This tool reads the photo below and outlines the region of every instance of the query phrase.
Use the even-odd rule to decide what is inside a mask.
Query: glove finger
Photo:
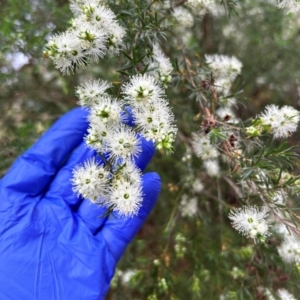
[[[78,207],[78,206],[82,200],[82,197],[77,196],[74,192],[72,188],[72,184],[71,180],[73,176],[73,171],[74,167],[83,163],[89,159],[96,156],[96,151],[91,149],[87,147],[85,142],[83,140],[79,147],[72,153],[67,161],[63,167],[59,171],[55,177],[52,181],[49,187],[48,191],[45,196],[47,198],[53,197],[57,197],[61,198],[70,206],[74,208]]]
[[[3,179],[3,186],[16,192],[24,193],[31,196],[35,196],[41,194],[45,188],[50,182],[57,171],[68,156],[82,141],[83,137],[87,130],[88,125],[87,118],[87,111],[80,108],[77,108],[72,110],[60,118],[34,145],[21,156],[16,161]]]
[[[107,208],[93,203],[89,200],[88,199],[84,199],[80,205],[78,209],[76,214],[82,219],[85,225],[89,228],[93,235],[95,235],[105,223],[107,219],[108,218],[103,216],[107,210]]]
[[[153,208],[156,202],[159,195],[161,185],[160,176],[156,173],[148,173],[143,176],[143,188],[144,200],[142,206],[139,211],[137,215],[131,218],[111,217],[107,220],[102,229],[98,234],[102,238],[104,239],[110,252],[117,261],[119,260],[125,250],[127,246],[132,240],[135,235],[141,227]]]
[[[96,234],[101,228],[105,222],[106,222],[107,218],[101,217],[105,212],[107,208],[97,206],[96,204],[91,203],[88,199],[84,199],[81,203],[79,207],[77,212],[79,216],[90,229],[93,234]],[[144,170],[148,163],[149,163],[155,152],[154,146],[152,142],[149,142],[144,139],[141,139],[142,145],[142,153],[135,160],[136,165],[142,170]]]

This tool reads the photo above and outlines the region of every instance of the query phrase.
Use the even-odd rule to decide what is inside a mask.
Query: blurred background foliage
[[[156,170],[162,178],[163,186],[159,201],[151,216],[128,249],[119,266],[123,271],[134,270],[131,280],[116,278],[107,299],[157,299],[181,299],[219,299],[221,294],[227,295],[227,299],[265,299],[257,293],[257,285],[276,289],[286,287],[297,296],[300,291],[300,268],[284,265],[273,246],[279,243],[275,236],[264,245],[256,244],[241,236],[230,227],[226,214],[230,205],[236,204],[237,200],[231,185],[223,179],[209,178],[204,183],[205,189],[201,194],[197,194],[199,211],[197,215],[190,218],[183,217],[180,213],[179,203],[183,193],[190,189],[184,182],[188,181],[184,176],[197,176],[197,166],[192,170],[181,160],[185,153],[184,137],[199,128],[199,122],[196,117],[197,105],[188,88],[178,78],[167,91],[179,128],[179,135],[173,155],[167,157],[157,153],[147,170]],[[49,60],[43,58],[43,48],[49,35],[66,29],[71,15],[68,0],[8,0],[0,2],[0,105],[2,114],[0,120],[0,172],[3,176],[15,158],[26,149],[60,116],[77,105],[75,86],[85,78],[98,77],[117,83],[123,80],[121,74],[115,71],[125,64],[121,57],[104,59],[97,64],[70,76],[62,76]],[[236,86],[243,87],[238,97],[240,104],[235,112],[242,120],[254,116],[270,103],[290,105],[299,110],[300,106],[299,94],[300,80],[299,52],[300,46],[300,14],[287,14],[276,7],[276,1],[241,0],[237,1],[219,1],[229,9],[226,13],[209,13],[197,19],[190,33],[180,32],[171,19],[162,24],[162,30],[168,42],[161,45],[175,66],[177,61],[179,71],[184,68],[184,62],[180,59],[182,52],[176,40],[180,34],[181,42],[185,44],[186,57],[201,64],[205,53],[215,53],[236,56],[243,64],[242,74],[236,81]],[[127,11],[131,13],[132,21],[146,1],[108,1],[115,13]],[[296,151],[300,154],[299,130],[288,142],[297,146]],[[226,192],[216,197],[212,191],[220,189],[225,186]],[[299,165],[299,161],[295,161],[295,166]]]

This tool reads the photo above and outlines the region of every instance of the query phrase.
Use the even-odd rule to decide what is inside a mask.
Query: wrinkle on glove
[[[73,193],[70,181],[73,167],[94,156],[95,152],[84,146],[83,138],[87,130],[87,111],[80,109],[74,109],[56,122],[42,137],[37,143],[23,154],[13,165],[6,175],[0,182],[0,300],[99,300],[104,299],[115,271],[116,265],[128,244],[142,225],[155,204],[160,190],[160,179],[156,173],[148,173],[143,176],[143,204],[137,216],[130,218],[98,218],[101,208],[97,207],[88,200],[77,198]],[[151,143],[143,141],[143,152],[136,162],[138,166],[143,170],[155,152]]]

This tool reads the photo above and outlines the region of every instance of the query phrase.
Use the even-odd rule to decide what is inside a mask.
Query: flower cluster
[[[284,261],[288,263],[300,263],[300,242],[299,237],[296,236],[292,234],[287,233],[284,238],[284,240],[282,244],[278,247],[278,252],[282,259]]]
[[[269,230],[269,226],[266,219],[268,216],[268,210],[265,206],[261,209],[257,207],[251,206],[244,206],[244,207],[231,210],[229,217],[232,222],[233,227],[239,231],[243,234],[254,239],[263,240],[270,234]]]
[[[236,101],[234,98],[228,97],[233,82],[241,71],[242,65],[236,57],[229,57],[221,55],[206,55],[205,58],[208,66],[212,73],[212,80],[208,83],[208,87],[212,93],[215,100],[217,99],[218,108],[214,110],[214,116],[209,109],[205,107],[204,118],[201,125],[202,129],[200,133],[193,133],[191,142],[195,155],[199,157],[203,160],[203,166],[207,175],[211,177],[220,176],[220,170],[218,162],[219,157],[223,158],[226,163],[231,162],[237,168],[239,168],[241,159],[246,155],[240,143],[240,134],[236,129],[238,121],[235,117],[232,108]],[[247,184],[242,177],[241,184],[243,187],[243,193],[246,193],[267,199],[269,203],[264,203],[265,206],[259,208],[255,206],[245,206],[241,208],[232,210],[229,215],[229,219],[231,219],[233,227],[248,237],[261,241],[271,234],[269,230],[271,224],[268,220],[268,216],[273,214],[277,215],[276,209],[284,205],[289,193],[288,189],[283,188],[285,181],[294,179],[289,175],[288,177],[283,170],[276,169],[266,172],[259,169],[252,170],[252,176],[255,179],[248,179]],[[270,105],[252,122],[252,126],[245,129],[245,134],[249,137],[257,137],[264,133],[272,133],[275,138],[281,138],[288,137],[291,133],[296,131],[298,123],[300,120],[300,112],[289,106],[284,106],[281,108],[275,105]],[[286,243],[287,247],[283,245],[278,250],[280,254],[284,257],[286,261],[296,260],[298,242],[294,239],[288,239]],[[283,187],[271,191],[274,184],[273,180]],[[202,88],[206,89],[206,81],[202,81]],[[247,168],[239,174],[244,176]],[[286,249],[292,249],[290,252]],[[240,172],[236,168],[235,171]]]
[[[52,36],[46,46],[44,53],[45,57],[50,57],[54,62],[56,68],[60,69],[63,74],[68,74],[77,68],[85,66],[89,61],[96,62],[105,55],[114,55],[118,54],[125,32],[124,28],[120,26],[116,20],[115,14],[108,8],[102,5],[100,0],[72,0],[70,7],[75,16],[71,23],[71,27],[65,32]]]
[[[240,73],[242,68],[242,63],[235,57],[231,57],[223,55],[205,55],[205,60],[209,67],[212,72],[215,79],[215,84],[217,88],[223,90],[225,95],[229,90],[232,83],[235,79]]]
[[[233,108],[237,100],[229,96],[232,83],[241,72],[242,64],[237,58],[223,55],[205,55],[205,62],[209,68],[210,74],[209,73],[210,80],[207,80],[207,71],[200,75],[205,77],[204,81],[202,78],[200,88],[203,93],[203,97],[206,101],[207,98],[204,94],[208,91],[212,92],[215,101],[214,105],[209,108],[209,104],[204,110],[204,117],[201,126],[201,133],[192,133],[192,147],[196,156],[200,157],[203,161],[203,167],[207,175],[211,177],[220,177],[220,172],[219,157],[227,161],[226,154],[232,156],[240,156],[239,141],[239,134],[233,125],[239,122],[234,113]],[[217,136],[214,136],[214,128],[217,132]]]
[[[213,8],[215,4],[216,4],[214,0],[188,0],[187,2],[187,6],[188,6],[192,9],[194,13],[200,16],[202,16],[204,15]]]
[[[278,8],[287,8],[289,9],[288,12],[296,12],[300,10],[300,2],[297,0],[283,0],[278,4]]]
[[[233,108],[236,104],[236,99],[230,96],[230,90],[233,82],[236,78],[241,72],[242,67],[242,63],[235,57],[231,57],[223,55],[205,55],[205,61],[209,68],[212,73],[214,80],[214,88],[218,94],[219,102],[220,107],[216,111],[216,113],[223,121],[226,116],[229,117],[230,123],[238,123]]]
[[[160,81],[165,89],[172,80],[172,78],[171,74],[173,70],[173,68],[169,58],[165,56],[160,47],[158,44],[154,44],[153,47],[153,54],[150,61],[145,62],[149,64],[148,68],[149,70],[148,74],[153,76],[153,77],[159,81]]]
[[[179,6],[179,7],[174,8],[172,15],[180,25],[181,26],[184,28],[190,28],[194,26],[194,18],[192,14],[188,10],[184,8]]]
[[[163,88],[159,82],[153,77],[147,74],[139,75],[141,74],[131,77],[130,81],[122,86],[122,92],[125,100],[132,109],[135,123],[143,136],[146,140],[150,140],[154,142],[157,149],[164,150],[169,154],[172,150],[172,145],[174,141],[177,130],[173,124],[174,122],[174,117],[165,97]]]
[[[124,286],[129,287],[134,283],[136,278],[135,278],[139,273],[139,271],[134,269],[127,269],[123,271],[124,270],[117,269],[113,278],[111,282],[111,286],[114,287],[116,287],[118,283],[118,280]]]
[[[175,242],[174,249],[177,257],[179,258],[183,258],[187,250],[186,245],[187,239],[180,233],[178,233],[175,238]]]
[[[198,201],[197,197],[192,197],[190,200],[187,194],[183,194],[181,199],[180,206],[180,212],[183,217],[192,217],[196,215],[197,215],[198,207]]]
[[[293,108],[289,106],[284,106],[280,109],[275,105],[270,105],[266,107],[266,111],[260,115],[260,119],[263,125],[271,126],[271,131],[274,135],[275,138],[287,137],[291,133],[296,131],[298,123],[300,119],[300,115],[298,111]]]
[[[296,234],[291,231],[289,232],[286,227],[286,226],[282,224],[277,224],[279,225],[274,226],[274,229],[283,239],[282,243],[277,247],[278,252],[283,261],[290,264],[299,264],[300,262],[300,238]]]
[[[296,298],[290,293],[285,289],[282,288],[278,290],[277,293],[278,296],[280,300],[296,300]]]
[[[214,145],[212,145],[208,136],[206,135],[199,134],[193,133],[193,136],[192,145],[196,156],[200,157],[203,161],[203,165],[206,172],[210,177],[214,177],[219,175],[220,171],[220,169],[219,164],[217,159],[219,155],[219,153]]]
[[[101,80],[90,80],[77,87],[76,92],[80,104],[89,110],[88,120],[90,125],[85,139],[87,146],[95,150],[101,155],[102,163],[97,163],[96,160],[91,160],[75,168],[73,172],[73,189],[76,194],[88,199],[97,204],[107,207],[109,211],[113,211],[122,216],[129,217],[137,214],[142,203],[141,172],[132,161],[141,154],[141,137],[153,141],[157,149],[171,152],[177,129],[173,126],[174,118],[164,96],[164,90],[159,82],[153,76],[140,74],[130,78],[131,80],[122,86],[123,99],[115,99],[107,92],[111,86],[108,82]],[[135,128],[126,125],[131,117],[135,121]]]
[[[277,299],[282,300],[296,300],[296,298],[290,293],[285,289],[282,288],[277,290],[277,294],[278,298],[276,298]],[[265,297],[268,297],[265,299],[271,300],[275,300],[275,299],[275,297],[273,295],[270,290],[270,289],[262,287],[259,287],[258,289],[259,293]]]
[[[209,138],[205,135],[198,135],[194,133],[193,135],[193,139],[192,144],[196,155],[204,160],[207,160],[212,159],[218,157],[219,154],[215,147],[211,143]]]
[[[293,132],[297,130],[298,123],[300,120],[300,114],[297,110],[292,107],[288,106],[284,106],[280,108],[276,105],[272,104],[267,106],[264,112],[260,114],[258,118],[253,122],[252,126],[246,128],[246,131],[249,136],[258,136],[265,132],[269,132],[273,134],[275,138],[285,138],[289,136]]]
[[[268,209],[276,216],[278,216],[277,220],[283,218],[279,215],[278,208],[284,206],[290,193],[289,189],[285,187],[287,182],[294,182],[289,185],[299,185],[296,179],[290,173],[278,168],[273,168],[272,171],[258,168],[252,171],[252,179],[248,178],[246,183],[242,180],[241,184],[244,185],[244,191],[253,196],[255,195],[269,201],[263,203],[268,206],[264,206],[261,212],[256,208],[251,207],[240,209],[238,212],[230,213],[229,217],[233,222],[233,227],[249,237],[256,238],[257,236],[262,237],[269,235],[268,228],[269,226],[264,219],[268,217]],[[275,138],[283,138],[288,137],[291,133],[296,131],[300,116],[299,112],[290,106],[284,106],[281,108],[275,105],[270,105],[252,122],[252,126],[245,129],[247,135],[251,137],[258,137],[263,133],[272,133]],[[299,241],[294,235],[290,235],[287,229],[284,233],[284,243],[278,249],[279,254],[285,262],[300,262]],[[247,215],[252,215],[251,220],[257,220],[249,224]],[[243,175],[248,171],[247,167]],[[252,225],[255,227],[253,231]]]
[[[109,210],[117,212],[121,216],[129,217],[137,214],[142,203],[141,175],[140,171],[132,162],[128,161],[116,165],[115,170],[111,170],[108,166],[102,163],[97,163],[95,159],[87,160],[83,165],[77,165],[73,171],[72,185],[73,183],[73,189],[76,194],[92,201],[93,203],[108,207]]]
[[[104,166],[97,163],[94,158],[86,162],[81,166],[76,166],[73,172],[73,176],[72,180],[74,188],[73,189],[78,196],[81,195],[85,198],[89,199],[93,202],[97,202],[99,198],[105,199],[108,192],[107,188],[107,184],[109,180],[109,174],[108,170],[106,170]]]
[[[175,139],[176,131],[174,124],[174,118],[165,96],[164,88],[172,79],[171,74],[173,69],[169,59],[165,56],[159,46],[155,44],[153,48],[153,58],[150,63],[149,74],[132,76],[121,88],[123,99],[117,99],[111,96],[108,91],[112,85],[104,80],[88,80],[75,89],[79,104],[89,110],[88,118],[89,126],[85,139],[86,144],[100,155],[102,161],[90,160],[74,168],[72,182],[74,192],[79,196],[89,199],[94,203],[107,207],[108,213],[115,212],[124,217],[130,217],[137,214],[143,200],[141,173],[134,163],[134,159],[141,154],[141,137],[154,143],[157,149],[162,150],[168,153],[172,152],[172,145]],[[105,55],[115,55],[119,52],[125,32],[124,28],[119,25],[116,19],[116,15],[100,0],[72,0],[70,6],[74,16],[71,22],[71,26],[67,31],[52,37],[46,46],[45,56],[52,58],[57,68],[65,74],[72,72],[78,67],[86,65],[89,61],[96,62]],[[125,125],[131,122],[130,118],[135,122],[135,126]]]

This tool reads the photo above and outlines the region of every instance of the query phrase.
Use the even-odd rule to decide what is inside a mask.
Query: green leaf
[[[243,171],[247,171],[245,172],[244,172],[242,176],[242,180],[246,180],[252,173],[254,169],[252,168],[243,168]]]
[[[121,50],[121,51],[124,55],[124,56],[130,60],[131,61],[133,61],[133,59],[130,55],[125,52],[126,51]]]

